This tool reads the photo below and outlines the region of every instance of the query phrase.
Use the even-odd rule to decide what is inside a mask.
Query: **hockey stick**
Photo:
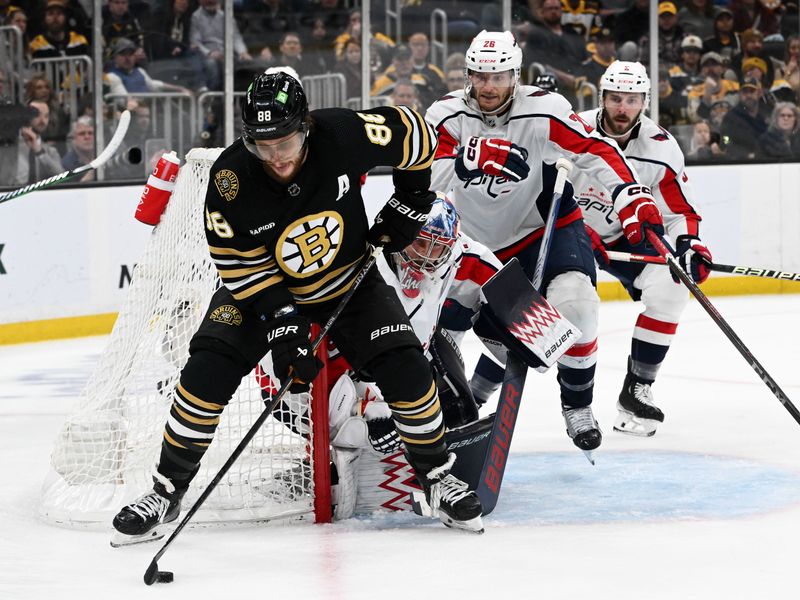
[[[742,266],[729,265],[714,263],[710,267],[710,271],[724,272],[734,274],[800,282],[800,273],[788,272],[771,269],[764,269]],[[620,262],[640,263],[666,265],[667,261],[662,256],[653,256],[609,250],[606,253],[611,261]]]
[[[482,506],[484,515],[489,514],[495,507],[498,499],[523,390],[528,370],[527,364],[515,353],[508,350],[504,378],[489,441],[489,446],[476,490]],[[545,226],[532,282],[534,288],[541,293],[544,271],[567,177],[573,165],[566,159],[561,157],[556,164],[558,173],[554,187],[552,201]]]
[[[665,260],[673,274],[680,279],[723,332],[762,380],[796,421],[800,425],[800,412],[760,363],[752,354],[742,341],[716,309],[694,281],[682,268],[663,238],[648,228],[646,234],[648,240]]]
[[[173,579],[173,573],[168,571],[159,571],[157,562],[163,555],[215,488],[233,464],[241,454],[288,391],[293,380],[287,379],[246,434],[219,471],[209,483],[164,544],[151,561],[144,575],[144,581],[147,586],[157,583],[170,583]],[[383,246],[372,246],[364,263],[355,277],[352,284],[330,316],[312,345],[312,353],[316,351],[331,328],[353,296],[356,290],[383,251]]]
[[[104,165],[118,150],[127,132],[130,121],[130,112],[126,109],[121,115],[116,130],[108,144],[96,158],[87,164],[58,174],[38,182],[27,185],[21,188],[0,194],[0,203],[56,184],[65,182],[86,172]]]

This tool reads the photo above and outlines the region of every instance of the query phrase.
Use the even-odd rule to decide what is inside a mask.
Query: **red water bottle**
[[[180,165],[180,161],[175,152],[173,151],[162,155],[148,179],[142,193],[141,198],[136,210],[135,217],[139,221],[149,225],[157,225],[173,191]]]

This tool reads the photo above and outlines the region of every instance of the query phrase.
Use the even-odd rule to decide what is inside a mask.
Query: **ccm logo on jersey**
[[[370,340],[374,340],[379,337],[390,333],[394,333],[402,331],[412,331],[412,327],[407,324],[398,324],[394,325],[384,326],[371,332],[370,336]]]
[[[425,223],[428,217],[427,213],[421,213],[399,202],[396,198],[393,197],[388,200],[388,205],[397,210],[400,214],[408,216],[411,220]]]
[[[267,338],[268,342],[271,342],[275,339],[284,335],[291,334],[298,334],[298,326],[294,325],[287,326],[282,326],[278,327],[271,331],[267,334]]]

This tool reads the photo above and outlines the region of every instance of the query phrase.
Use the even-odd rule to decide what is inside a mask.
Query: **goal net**
[[[57,437],[51,460],[51,468],[43,487],[41,513],[48,521],[68,525],[108,524],[121,507],[152,488],[152,480],[175,387],[188,356],[189,341],[199,325],[211,297],[220,284],[215,268],[209,257],[204,232],[203,206],[210,168],[222,149],[191,149],[177,179],[175,191],[133,274],[130,288],[107,345],[79,401],[75,413],[67,418]],[[319,394],[293,397],[295,411],[309,414],[310,431],[307,437],[294,433],[272,415],[197,512],[194,522],[249,521],[313,515],[317,497],[317,520],[326,520],[324,505],[330,506],[327,485],[327,428],[323,436],[325,448],[317,448],[323,469],[314,469],[314,413],[326,416],[321,421],[327,427],[327,410]],[[253,371],[243,381],[222,415],[216,435],[184,500],[184,507],[191,506],[265,408],[260,380]]]

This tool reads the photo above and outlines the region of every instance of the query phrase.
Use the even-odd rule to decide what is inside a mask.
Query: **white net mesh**
[[[104,353],[79,402],[75,414],[68,417],[56,440],[49,474],[43,486],[41,514],[50,521],[71,525],[107,523],[121,507],[150,489],[175,384],[188,357],[188,344],[220,282],[209,258],[203,228],[203,205],[210,168],[221,149],[192,149],[178,175],[175,191],[133,274],[131,286]],[[309,443],[271,416],[195,516],[196,522],[261,520],[306,514],[313,511],[313,489]],[[217,433],[185,498],[183,508],[190,507],[264,409],[264,403],[254,372],[246,377],[223,414]],[[297,409],[311,412],[309,402]]]

